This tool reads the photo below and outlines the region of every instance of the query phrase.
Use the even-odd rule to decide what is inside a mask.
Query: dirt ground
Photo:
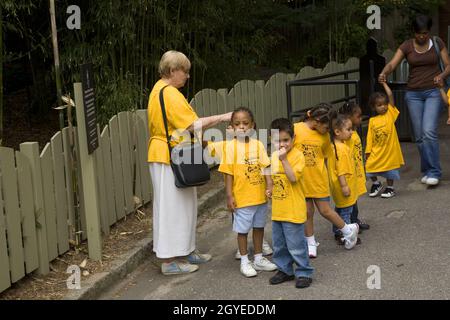
[[[139,241],[150,236],[152,227],[152,204],[150,203],[113,225],[109,234],[103,238],[103,258],[101,262],[97,262],[93,261],[88,258],[88,252],[87,243],[85,242],[78,247],[71,246],[70,251],[51,262],[51,269],[50,273],[44,276],[33,273],[14,284],[8,289],[0,294],[0,300],[55,300],[62,299],[65,295],[67,291],[66,281],[70,274],[66,273],[67,267],[71,265],[79,265],[82,272],[82,279],[86,280],[94,274],[108,271],[112,262],[119,256],[125,253],[129,250]],[[216,170],[212,170],[211,181],[207,184],[198,188],[198,198],[208,191],[216,188],[223,184],[223,176]],[[199,226],[203,220],[199,219]]]

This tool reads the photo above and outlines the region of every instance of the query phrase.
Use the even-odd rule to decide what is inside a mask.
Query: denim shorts
[[[330,202],[331,199],[329,195],[328,197],[316,198],[305,198],[306,201],[314,201],[312,200],[321,201],[325,201]]]
[[[371,173],[366,173],[366,175],[368,178],[381,176],[387,179],[394,180],[400,180],[400,172],[398,169],[394,169],[392,170],[387,171],[383,172]]]
[[[268,206],[267,203],[264,203],[259,205],[244,207],[235,209],[234,213],[233,226],[233,231],[239,233],[243,234],[247,234],[253,228],[264,228],[266,223]]]

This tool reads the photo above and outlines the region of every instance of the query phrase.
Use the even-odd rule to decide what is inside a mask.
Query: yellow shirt
[[[336,142],[336,149],[338,158],[337,160],[333,149],[333,155],[328,160],[328,164],[330,184],[331,191],[336,207],[341,208],[349,207],[355,204],[358,196],[357,189],[357,182],[354,162],[351,155],[349,147],[345,144],[341,142]],[[344,197],[338,178],[340,176],[345,176],[345,178],[350,190],[350,197]]]
[[[366,185],[366,179],[364,166],[363,162],[363,158],[362,145],[361,140],[358,134],[355,129],[352,134],[351,138],[344,143],[349,147],[355,167],[357,187],[357,195],[359,196],[367,192]]]
[[[148,111],[148,118],[150,137],[148,155],[148,162],[156,162],[169,164],[169,153],[161,108],[159,100],[159,96],[160,90],[167,84],[160,79],[154,86],[149,96]],[[169,86],[164,89],[164,100],[168,124],[169,137],[171,137],[175,130],[183,130],[189,127],[198,117],[181,92],[173,86]],[[171,142],[171,144],[176,145],[177,141]]]
[[[450,88],[447,92],[448,102],[449,107],[450,105]]]
[[[370,155],[366,162],[366,171],[369,173],[383,172],[399,168],[404,162],[401,149],[396,130],[395,122],[399,114],[400,113],[396,107],[389,104],[388,107],[388,111],[384,114],[370,118],[367,137],[366,154],[370,152]]]
[[[262,204],[268,201],[265,195],[266,185],[265,178],[262,173],[263,168],[270,166],[270,161],[263,144],[259,141],[251,138],[248,143],[235,139],[226,143],[226,156],[222,158],[219,168],[219,172],[225,173],[233,176],[233,184],[232,189],[237,208],[245,207]]]
[[[226,146],[228,141],[227,140],[223,140],[223,141],[208,142],[207,148],[209,156],[213,158],[218,162],[220,163],[223,156],[226,152]]]
[[[287,155],[287,159],[296,177],[297,181],[296,183],[291,183],[288,179],[286,175],[282,164],[278,157],[278,152],[274,152],[271,159],[273,184],[272,197],[272,220],[295,223],[303,223],[307,220],[305,196],[303,192],[301,180],[303,175],[303,171],[305,166],[305,159],[302,153],[297,148],[292,148]]]
[[[316,131],[309,128],[306,123],[302,122],[294,124],[295,139],[294,143],[294,147],[299,149],[303,154],[305,158],[305,162],[304,177],[302,181],[305,197],[310,198],[318,198],[327,197],[330,195],[327,169],[325,163],[325,159],[329,156],[331,149],[331,144],[329,134],[322,135]]]

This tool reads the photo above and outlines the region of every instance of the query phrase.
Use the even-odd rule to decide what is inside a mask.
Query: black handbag
[[[160,92],[159,97],[164,123],[164,124],[169,151],[170,163],[175,179],[175,185],[179,188],[184,188],[205,185],[210,179],[210,172],[208,166],[205,162],[203,156],[203,148],[200,140],[197,139],[197,142],[190,140],[189,141],[180,143],[172,148],[170,144],[170,139],[168,133],[167,117],[166,112],[163,94],[164,89],[168,86],[164,86]]]

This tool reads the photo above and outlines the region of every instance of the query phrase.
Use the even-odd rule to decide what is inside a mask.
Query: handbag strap
[[[437,40],[437,36],[433,36],[432,41],[433,41],[433,45],[435,49],[436,53],[438,57],[438,61],[441,72],[445,69],[443,65],[443,63],[440,52],[440,48]]]
[[[164,125],[166,134],[167,143],[169,150],[169,159],[171,156],[172,148],[170,144],[170,140],[168,132],[168,128],[166,111],[165,106],[163,94],[164,89],[169,86],[167,85],[160,90],[159,97],[160,104],[162,112]]]

